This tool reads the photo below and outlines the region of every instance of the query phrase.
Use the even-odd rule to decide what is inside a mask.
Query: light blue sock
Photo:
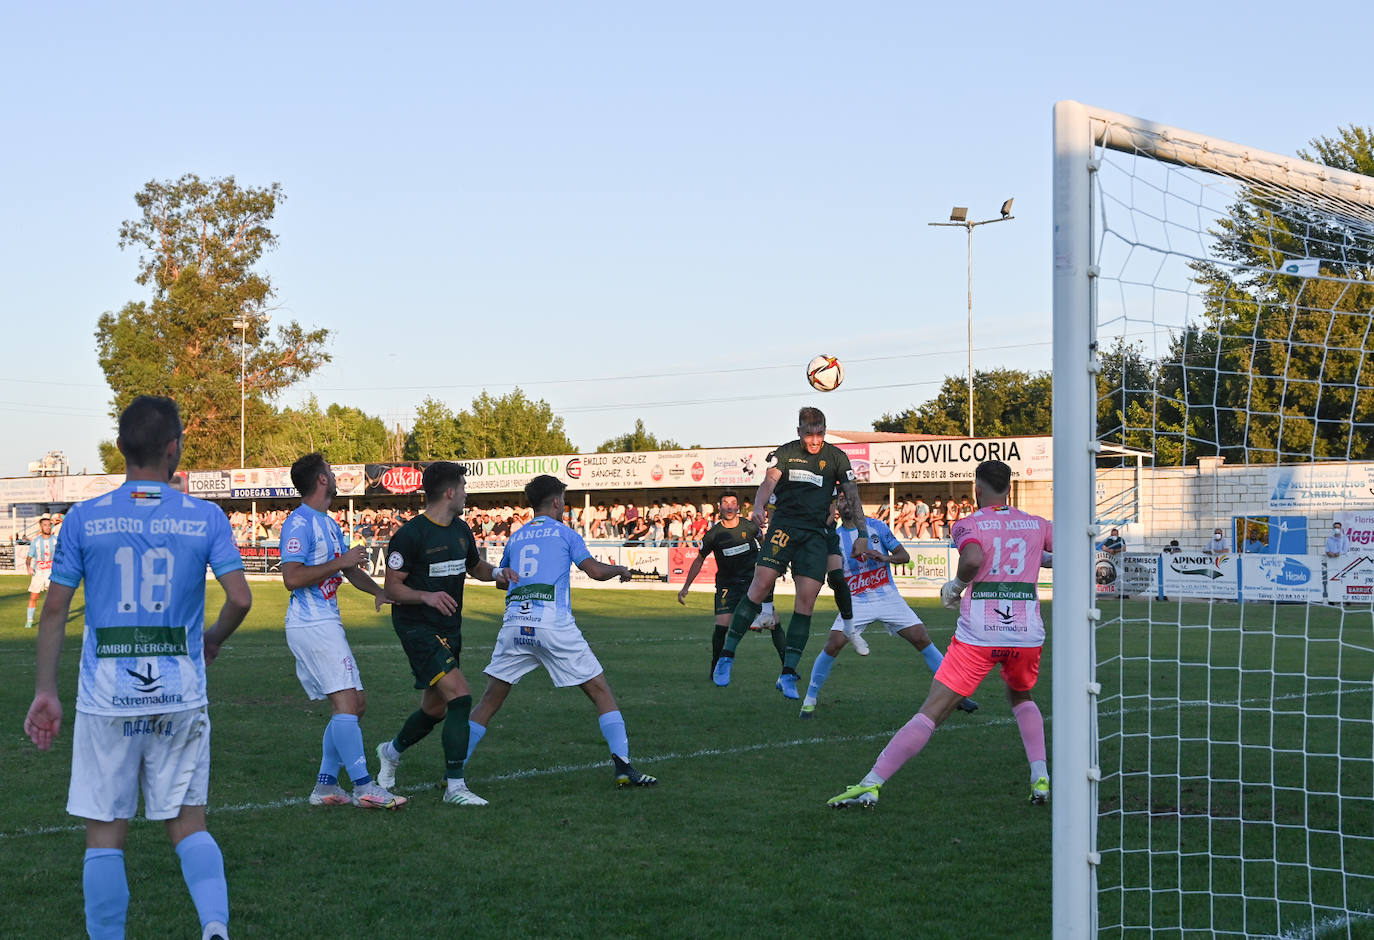
[[[338,781],[337,776],[341,762],[339,755],[333,744],[332,722],[327,724],[322,737],[322,758],[317,782],[322,785],[336,785]]]
[[[618,757],[627,762],[629,761],[628,737],[624,720],[620,711],[616,710],[599,716],[598,721],[601,731],[609,746],[612,755]]]
[[[466,759],[470,759],[475,749],[487,730],[485,726],[481,725],[469,720],[469,743],[467,751]]]
[[[85,853],[83,868],[83,888],[87,933],[92,940],[119,940],[123,938],[129,900],[129,891],[122,849],[88,848]]]
[[[345,770],[356,785],[364,785],[372,782],[368,771],[363,739],[357,716],[350,714],[334,714],[329,724],[332,744]]]
[[[821,688],[828,678],[831,667],[836,658],[822,650],[818,655],[813,667],[807,692],[808,698],[818,698]]]
[[[221,850],[212,836],[206,831],[202,830],[185,837],[174,847],[181,861],[182,872],[202,927],[214,922],[227,925],[229,921],[229,906],[227,886]]]
[[[923,649],[919,651],[933,674],[936,672],[943,660],[943,656],[937,645],[932,642]]]

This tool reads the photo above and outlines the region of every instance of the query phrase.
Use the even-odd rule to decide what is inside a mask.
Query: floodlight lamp
[[[1010,217],[1013,203],[1014,201],[1014,197],[1006,200],[1001,207],[1001,215],[1004,219]]]
[[[950,222],[962,223],[966,221],[967,217],[967,207],[952,207]]]

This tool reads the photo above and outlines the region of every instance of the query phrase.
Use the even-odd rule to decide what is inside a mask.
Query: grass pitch
[[[998,681],[986,683],[977,715],[955,714],[923,754],[885,787],[876,811],[830,811],[823,801],[864,774],[892,732],[908,719],[928,691],[930,672],[907,643],[870,632],[873,655],[841,654],[812,722],[772,688],[779,664],[765,634],[745,637],[730,688],[708,682],[711,594],[694,592],[684,608],[669,591],[576,590],[574,609],[626,716],[634,762],[661,779],[654,789],[618,791],[591,704],[578,689],[553,689],[541,670],[517,685],[468,766],[468,783],[492,805],[470,809],[441,804],[442,753],[437,731],[406,754],[397,782],[411,804],[397,813],[308,807],[328,705],[305,700],[282,632],[287,593],[277,582],[254,583],[255,607],[210,670],[213,752],[209,823],[226,856],[235,937],[422,936],[462,930],[498,936],[1046,936],[1050,931],[1050,812],[1027,805],[1025,758]],[[64,813],[82,597],[77,593],[60,675],[66,713],[62,737],[50,753],[39,753],[21,732],[32,691],[34,632],[23,630],[26,578],[0,576],[0,657],[7,680],[0,692],[9,729],[1,753],[10,783],[0,822],[8,904],[0,905],[0,936],[69,937],[82,932],[81,823]],[[370,598],[346,588],[341,595],[347,631],[369,695],[363,730],[369,753],[416,707],[418,695],[386,613],[372,613]],[[126,857],[131,887],[129,936],[191,936],[196,918],[161,824],[134,821]],[[479,695],[498,620],[498,594],[475,585],[467,593],[462,667]],[[916,605],[943,649],[953,628],[949,614],[930,601]],[[805,674],[824,640],[814,634],[802,667]],[[823,596],[816,623],[828,625],[834,606]],[[221,597],[212,581],[207,604],[213,612]]]

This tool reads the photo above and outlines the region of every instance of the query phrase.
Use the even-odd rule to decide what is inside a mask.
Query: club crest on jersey
[[[824,471],[826,464],[825,459],[821,459],[819,462],[819,468]]]
[[[293,537],[287,540],[285,547],[286,552],[293,554],[299,554],[302,550],[302,544],[299,538]]]
[[[403,557],[400,552],[394,551],[388,555],[387,562],[388,567],[392,570],[400,570],[403,564]]]

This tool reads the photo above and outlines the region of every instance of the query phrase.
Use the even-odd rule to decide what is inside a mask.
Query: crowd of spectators
[[[960,519],[973,513],[976,508],[968,496],[957,499],[942,500],[937,498],[927,502],[922,495],[903,494],[891,508],[892,530],[902,540],[941,540],[947,538],[950,528]],[[887,520],[890,508],[885,503],[877,512],[877,518]]]

